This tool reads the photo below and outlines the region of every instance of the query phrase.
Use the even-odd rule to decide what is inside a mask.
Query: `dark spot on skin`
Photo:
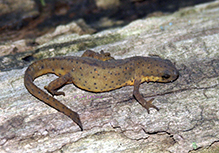
[[[144,66],[144,64],[141,65]]]
[[[114,83],[114,81],[111,81],[111,83]]]
[[[78,79],[81,80],[81,78]]]
[[[56,106],[59,106],[57,105],[59,104],[55,103]]]
[[[96,85],[96,83],[93,84]]]
[[[98,89],[96,86],[95,89]]]
[[[87,88],[90,90],[92,88]]]
[[[90,72],[91,74],[93,73],[91,72]]]
[[[59,75],[60,76],[61,76],[60,72]]]
[[[79,68],[82,69],[82,67]]]
[[[65,68],[61,67],[62,70],[65,70],[63,69]]]
[[[112,75],[112,73],[109,74]]]
[[[150,69],[150,67],[147,67],[147,69]]]
[[[105,84],[106,87],[108,84]]]
[[[85,84],[82,85],[85,86]]]
[[[84,82],[87,83],[87,81]]]
[[[51,70],[54,71],[54,69]]]
[[[44,69],[44,66],[42,64],[41,69]]]
[[[80,75],[83,76],[83,74]]]
[[[96,71],[96,68],[93,70]]]
[[[95,76],[92,77],[95,78]]]
[[[112,86],[109,86],[110,89]]]
[[[78,64],[78,61],[76,61],[76,64]]]
[[[120,73],[117,74],[120,75]]]
[[[62,107],[62,109],[65,109],[65,107]]]
[[[150,72],[153,74],[153,71]]]
[[[98,73],[97,75],[99,76],[101,74]]]
[[[38,93],[39,94],[41,94],[40,90]]]
[[[103,77],[106,78],[106,76]]]

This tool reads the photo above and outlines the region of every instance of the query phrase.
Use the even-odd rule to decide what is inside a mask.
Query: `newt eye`
[[[167,79],[171,77],[170,76],[169,74],[165,74],[161,76],[163,79]]]

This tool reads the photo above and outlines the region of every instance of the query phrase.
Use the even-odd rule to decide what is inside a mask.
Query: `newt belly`
[[[82,89],[92,92],[104,92],[114,90],[126,86],[134,86],[133,94],[139,103],[149,112],[149,108],[155,108],[156,110],[160,110],[152,104],[153,99],[146,101],[139,92],[139,87],[141,83],[146,82],[171,82],[177,79],[179,75],[179,72],[171,62],[171,61],[157,57],[145,57],[137,56],[129,58],[124,59],[116,60],[108,53],[104,53],[102,50],[100,54],[89,50],[84,53],[81,57],[67,56],[69,57],[62,57],[50,58],[37,61],[31,64],[27,69],[24,76],[24,84],[28,91],[34,96],[40,100],[71,118],[83,131],[83,127],[79,117],[78,113],[71,110],[59,101],[52,96],[57,95],[65,95],[64,92],[59,92],[58,89],[67,84],[72,83],[76,86]],[[36,78],[40,76],[49,73],[53,73],[59,77],[48,84],[50,85],[44,87],[51,95],[48,94],[36,86],[33,82]]]

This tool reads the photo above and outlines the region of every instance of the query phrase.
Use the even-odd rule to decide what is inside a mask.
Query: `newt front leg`
[[[136,79],[134,82],[134,89],[133,94],[134,96],[137,100],[143,107],[147,109],[148,113],[150,113],[149,108],[155,108],[158,112],[159,110],[156,106],[155,107],[152,103],[154,99],[155,98],[153,98],[148,101],[145,100],[141,94],[140,95],[139,89],[141,82],[140,80]]]

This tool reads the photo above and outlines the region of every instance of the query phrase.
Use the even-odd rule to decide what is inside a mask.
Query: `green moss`
[[[36,59],[40,59],[50,57],[58,56],[62,56],[72,52],[77,52],[77,51],[89,49],[97,46],[104,45],[115,42],[121,39],[120,35],[118,34],[114,34],[116,35],[110,35],[98,36],[92,35],[94,36],[84,38],[76,39],[74,40],[61,43],[56,43],[45,45],[42,47],[41,47],[34,51],[33,56]]]

